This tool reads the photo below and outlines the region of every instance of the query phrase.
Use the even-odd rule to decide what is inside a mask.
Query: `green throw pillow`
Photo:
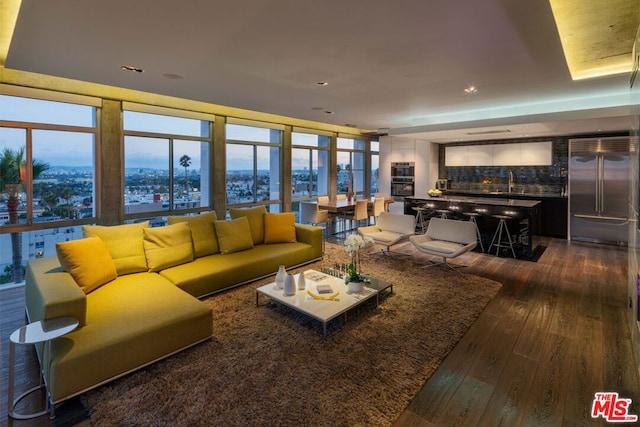
[[[264,244],[275,243],[287,243],[296,242],[295,213],[291,212],[284,213],[266,213],[264,217],[265,230],[264,233]]]
[[[240,217],[236,219],[232,220],[215,221],[216,233],[218,237],[218,242],[221,254],[228,254],[253,248],[253,242],[249,225],[249,220],[245,217]]]
[[[168,216],[168,222],[170,225],[185,221],[191,230],[194,249],[194,257],[198,258],[209,255],[219,253],[218,239],[215,232],[214,223],[217,219],[215,211],[194,216]]]
[[[264,243],[264,214],[267,212],[265,206],[256,206],[258,207],[244,208],[232,208],[229,210],[231,219],[236,219],[242,217],[247,217],[249,224],[252,239],[254,245]]]
[[[148,228],[144,230],[144,246],[145,254],[147,259],[148,271],[155,272],[171,267],[189,262],[193,260],[193,245],[191,235],[191,231],[185,222],[181,222],[176,224],[154,228]]]
[[[149,227],[149,220],[139,223],[110,226],[87,225],[83,226],[83,233],[84,237],[97,236],[103,241],[107,248],[116,267],[118,275],[147,271],[147,266],[143,244],[143,230]]]

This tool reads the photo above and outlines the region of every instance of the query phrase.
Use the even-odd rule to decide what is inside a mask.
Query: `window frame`
[[[227,189],[229,169],[227,161],[229,157],[225,158],[225,179],[224,186],[227,197],[227,209],[256,206],[264,205],[269,211],[280,211],[283,203],[283,152],[284,126],[270,123],[256,122],[242,119],[230,118],[227,121],[226,126],[232,125],[243,126],[251,128],[260,128],[279,132],[279,142],[274,142],[256,141],[240,139],[231,139],[227,137],[225,141],[225,151],[228,157],[228,149],[229,145],[234,145],[249,146],[253,147],[252,160],[253,176],[253,201],[242,202],[238,203],[229,203]],[[268,149],[278,149],[278,192],[280,196],[276,199],[262,200],[257,200],[259,175],[258,172],[258,147],[264,147]]]
[[[294,129],[292,133],[291,156],[292,158],[294,150],[307,150],[309,155],[308,157],[309,181],[313,184],[317,184],[320,188],[319,181],[315,182],[312,180],[314,170],[319,177],[319,168],[313,170],[313,151],[318,152],[318,161],[319,161],[321,151],[326,157],[326,167],[328,171],[324,185],[326,189],[326,192],[317,191],[317,194],[313,194],[313,188],[309,196],[302,196],[292,197],[292,203],[316,198],[319,196],[325,196],[330,194],[330,172],[331,140],[331,136],[321,132],[316,132],[309,130]],[[325,146],[317,145],[313,145],[297,144],[293,142],[294,134],[298,134],[311,135],[317,137],[327,137],[327,142]],[[292,167],[292,190],[293,188],[293,165]]]
[[[19,121],[0,120],[0,128],[22,129],[26,131],[25,150],[25,162],[30,165],[33,160],[33,131],[52,131],[92,134],[93,138],[93,172],[94,180],[92,193],[94,210],[92,217],[76,219],[63,219],[55,221],[34,222],[33,212],[34,186],[31,168],[26,168],[26,181],[23,192],[26,196],[26,219],[24,223],[0,225],[0,234],[33,231],[45,229],[73,227],[78,225],[95,223],[100,216],[101,208],[100,203],[101,183],[99,178],[100,164],[100,129],[101,109],[92,105],[80,104],[93,108],[95,126],[93,127]],[[55,99],[27,97],[44,101],[67,102]],[[9,96],[26,97],[15,94]],[[1,91],[1,95],[7,95]]]
[[[366,148],[367,140],[354,135],[338,135],[336,146],[336,168],[335,172],[336,182],[336,192],[339,193],[338,186],[339,179],[338,174],[338,161],[339,153],[349,153],[349,159],[350,175],[355,176],[357,171],[361,173],[361,180],[356,180],[356,186],[362,189],[360,192],[357,188],[352,188],[353,195],[363,196],[366,191],[365,185],[367,172],[366,167],[367,163],[365,158],[366,154]],[[362,168],[354,169],[355,155],[362,155]],[[348,148],[340,147],[340,140],[353,140],[353,148]],[[360,142],[361,148],[358,147]]]
[[[210,179],[207,198],[208,203],[194,208],[175,209],[174,185],[175,181],[175,169],[174,142],[179,141],[190,141],[208,144],[208,159],[201,159],[201,192],[202,190],[202,165],[207,164],[209,178],[212,174],[213,156],[214,151],[213,140],[213,127],[215,118],[213,115],[196,113],[173,109],[148,105],[122,102],[123,111],[122,132],[123,166],[122,175],[123,218],[126,224],[137,220],[159,218],[166,218],[167,216],[195,214],[206,212],[213,210],[213,184]],[[168,162],[169,196],[169,208],[165,209],[142,212],[126,213],[125,194],[127,185],[126,178],[127,161],[126,152],[126,143],[127,137],[160,139],[168,141]],[[161,117],[165,116],[197,120],[201,121],[201,128],[206,122],[207,136],[198,136],[138,130],[127,130],[124,123],[124,116],[128,112],[149,114]]]

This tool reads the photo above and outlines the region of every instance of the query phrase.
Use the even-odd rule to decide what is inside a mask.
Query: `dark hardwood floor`
[[[590,411],[595,391],[617,391],[621,396],[633,400],[631,413],[640,414],[640,387],[625,321],[626,310],[627,248],[570,242],[558,239],[536,238],[536,243],[548,247],[537,263],[472,253],[456,260],[469,266],[465,271],[500,281],[503,288],[397,420],[394,426],[499,426],[606,425],[603,419],[591,420]],[[65,403],[58,408],[56,422],[50,422],[46,416],[31,421],[14,421],[7,417],[8,339],[10,333],[24,323],[23,288],[0,291],[0,425],[21,426],[80,425],[83,411],[77,400]],[[34,351],[28,347],[18,347],[17,387],[22,390],[38,381]],[[409,243],[398,250],[415,252]],[[414,254],[417,261],[426,260],[426,255]]]
[[[633,399],[631,413],[640,415],[640,386],[634,362],[626,320],[627,248],[575,242],[557,239],[536,238],[536,243],[546,245],[547,249],[537,263],[477,254],[466,255],[461,261],[469,266],[465,271],[502,282],[502,289],[397,420],[394,426],[568,426],[607,425],[602,418],[592,419],[590,413],[595,391],[616,391],[623,397]]]

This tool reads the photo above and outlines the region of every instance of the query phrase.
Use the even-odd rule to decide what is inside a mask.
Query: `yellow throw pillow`
[[[181,222],[175,224],[162,227],[150,228],[144,229],[144,249],[147,261],[148,271],[155,272],[171,267],[193,261],[193,247],[191,231],[185,222]]]
[[[218,237],[218,242],[221,254],[228,254],[253,248],[253,242],[249,225],[249,220],[245,217],[240,217],[236,219],[232,220],[215,221],[216,233]]]
[[[264,220],[265,227],[264,236],[264,244],[275,243],[287,243],[296,242],[295,217],[295,213],[291,212],[287,212],[285,213],[265,213]]]
[[[110,254],[117,271],[119,275],[148,271],[143,244],[143,229],[147,229],[150,221],[145,221],[140,223],[128,224],[113,226],[83,226],[83,233],[84,237],[96,236],[100,237],[105,244]]]
[[[62,266],[73,278],[86,295],[87,294],[116,278],[117,274],[115,265],[104,242],[99,237],[93,236],[91,237],[65,242],[56,243],[56,251],[59,261]]]
[[[252,240],[254,245],[264,243],[264,214],[267,212],[265,206],[255,206],[257,207],[245,208],[232,208],[229,210],[231,219],[236,219],[242,217],[248,217]]]
[[[220,252],[217,237],[215,232],[214,223],[217,219],[215,211],[194,216],[168,216],[168,222],[170,225],[185,221],[191,230],[194,249],[194,256],[196,258],[218,253]]]

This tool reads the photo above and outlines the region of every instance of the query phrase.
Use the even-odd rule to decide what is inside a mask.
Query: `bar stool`
[[[439,213],[440,218],[445,219],[447,219],[450,214],[451,216],[451,210],[447,209],[436,209],[435,211],[438,215]]]
[[[482,216],[480,213],[476,212],[463,212],[464,216],[468,217],[468,221],[473,222],[475,226],[477,234],[478,241],[480,245],[481,249],[483,253],[485,252],[483,244],[482,238],[477,222],[476,218]]]
[[[459,204],[455,203],[453,203],[448,206],[448,210],[451,212],[446,213],[449,218],[452,219],[460,219],[461,208]]]
[[[500,248],[510,248],[514,259],[516,257],[515,252],[513,246],[513,242],[511,238],[511,234],[508,228],[506,221],[512,219],[512,217],[508,215],[493,215],[493,217],[499,220],[498,226],[494,235],[488,252],[491,252],[492,247],[495,246],[496,248],[496,256],[500,255],[499,254]],[[507,240],[503,240],[503,233],[506,233]]]
[[[420,233],[423,234],[426,232],[425,213],[428,209],[426,207],[422,206],[413,206],[412,209],[417,212],[416,215],[416,226],[420,229]]]

